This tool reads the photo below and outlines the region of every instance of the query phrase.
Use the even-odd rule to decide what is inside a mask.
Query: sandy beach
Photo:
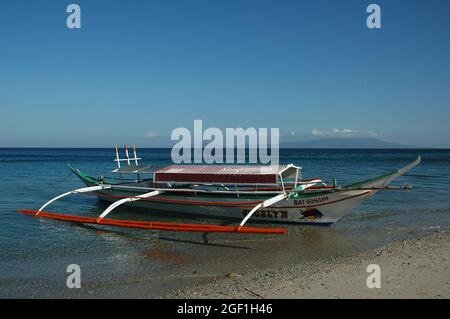
[[[398,241],[366,252],[281,267],[275,271],[254,272],[245,274],[233,273],[228,274],[224,280],[219,280],[214,283],[179,291],[167,297],[178,298],[450,298],[450,232],[436,230],[425,237]],[[376,264],[380,266],[381,272],[381,287],[369,289],[366,283],[367,277],[371,274],[366,272],[368,264]]]

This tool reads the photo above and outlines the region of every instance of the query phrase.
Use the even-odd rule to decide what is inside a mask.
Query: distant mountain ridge
[[[358,138],[327,138],[304,141],[281,143],[280,147],[283,148],[351,148],[372,148],[376,149],[383,148],[417,148],[416,146],[412,146],[404,145],[396,143],[388,142],[381,140],[373,138]]]

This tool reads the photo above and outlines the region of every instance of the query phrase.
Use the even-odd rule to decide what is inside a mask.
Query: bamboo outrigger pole
[[[163,191],[156,190],[151,192],[133,197],[128,197],[117,201],[112,204],[105,210],[103,212],[97,219],[97,221],[100,221],[114,209],[119,206],[128,202],[132,202],[151,197],[156,196],[163,193]]]
[[[95,191],[112,188],[110,187],[112,186],[103,184],[101,185],[95,186],[82,188],[70,191],[63,194],[57,196],[47,202],[38,210],[36,215],[37,215],[42,211],[50,204],[59,199],[66,196],[73,194],[85,193]]]

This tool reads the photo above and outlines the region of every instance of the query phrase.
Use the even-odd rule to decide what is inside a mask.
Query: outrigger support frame
[[[187,231],[216,232],[245,232],[258,233],[283,234],[287,233],[285,229],[273,228],[264,229],[243,227],[253,214],[261,208],[269,207],[293,195],[295,195],[322,181],[320,180],[313,180],[296,186],[293,191],[288,192],[286,191],[278,195],[268,199],[258,204],[248,213],[237,227],[227,226],[228,227],[212,225],[167,223],[147,222],[105,219],[106,216],[111,213],[114,209],[123,204],[136,201],[163,194],[166,191],[157,189],[141,195],[121,199],[113,203],[109,206],[96,218],[82,217],[70,215],[44,212],[43,211],[47,206],[55,201],[71,194],[85,193],[113,188],[113,185],[104,184],[73,190],[57,196],[47,202],[38,211],[26,210],[18,210],[22,213],[54,219],[85,223],[95,223],[116,226],[153,229]]]
[[[164,190],[154,190],[148,193],[132,197],[127,197],[117,201],[112,204],[97,218],[47,212],[43,211],[46,207],[57,200],[69,195],[92,192],[107,189],[112,189],[114,185],[103,184],[94,186],[77,189],[64,193],[53,198],[47,202],[38,210],[18,210],[17,212],[33,216],[65,221],[90,224],[98,224],[121,227],[148,229],[156,230],[173,231],[198,232],[214,232],[237,233],[272,234],[276,234],[283,235],[287,233],[287,230],[283,228],[269,228],[243,227],[246,222],[253,214],[257,210],[262,207],[267,207],[287,198],[288,193],[282,193],[259,204],[252,209],[251,213],[246,216],[239,226],[225,226],[202,224],[191,224],[163,222],[150,222],[126,220],[108,219],[104,218],[112,211],[119,206],[128,202],[132,202],[159,195],[164,193]]]
[[[159,195],[163,193],[163,191],[156,190],[151,192],[133,197],[128,197],[117,201],[110,205],[97,219],[97,221],[99,221],[109,214],[110,212],[119,206],[125,203],[137,201],[142,199],[151,197]]]
[[[40,212],[44,210],[47,206],[57,200],[69,195],[73,194],[86,193],[100,190],[109,189],[111,188],[111,185],[107,185],[103,184],[102,185],[87,187],[73,190],[57,196],[47,202],[38,210],[36,215],[39,215]]]

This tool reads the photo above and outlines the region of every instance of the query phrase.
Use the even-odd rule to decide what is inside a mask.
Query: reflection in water
[[[172,251],[165,244],[157,243],[147,250],[142,251],[142,255],[146,257],[155,259],[160,262],[168,263],[176,265],[186,264],[189,257],[188,253]]]

